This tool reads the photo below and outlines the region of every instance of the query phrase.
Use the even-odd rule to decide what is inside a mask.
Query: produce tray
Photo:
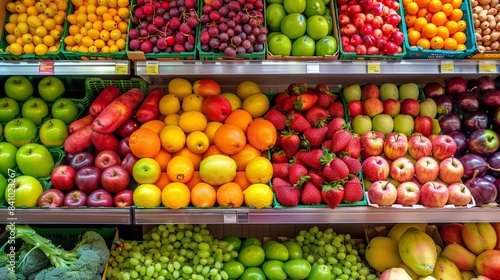
[[[89,99],[84,101],[90,105],[91,103],[100,93],[103,90],[108,86],[117,86],[123,94],[124,93],[133,88],[139,88],[143,93],[147,93],[148,89],[147,83],[143,79],[139,78],[132,78],[125,80],[112,80],[97,78],[87,78],[85,81],[85,89],[86,93],[89,97]]]
[[[464,13],[462,19],[466,22],[467,26],[464,32],[466,35],[467,39],[465,43],[466,49],[464,50],[458,51],[422,49],[421,47],[410,47],[408,37],[406,30],[407,30],[406,23],[404,17],[404,12],[401,23],[403,24],[404,35],[405,39],[404,44],[406,48],[406,52],[405,59],[463,59],[467,58],[475,53],[477,49],[477,45],[473,23],[472,19],[470,3],[468,0],[463,0],[462,4],[461,9]]]
[[[428,207],[421,204],[415,204],[411,206],[404,206],[400,204],[394,204],[390,206],[381,206],[377,204],[371,202],[369,198],[368,197],[368,192],[366,192],[365,196],[367,199],[367,205],[372,207],[379,208],[387,208],[408,209],[415,209],[432,208],[436,208],[434,207]],[[476,205],[475,201],[473,196],[471,202],[465,206],[456,206],[452,204],[447,204],[443,207],[441,208],[448,208],[446,209],[453,208],[461,208],[459,209],[467,208],[471,208],[476,206]]]
[[[397,53],[393,56],[376,54],[372,55],[367,54],[359,55],[354,52],[344,52],[343,49],[341,40],[338,41],[340,55],[339,59],[342,60],[401,60],[406,57],[407,50],[405,46],[405,42],[401,45],[402,51],[401,53]],[[403,15],[404,15],[402,1],[398,1],[400,4],[399,14],[402,19],[398,26],[399,30],[407,30],[404,24],[404,20]],[[338,6],[337,1],[333,1],[335,2],[335,14],[334,18],[338,18],[339,14],[338,13]],[[340,25],[337,20],[338,38],[341,38],[340,31]],[[404,39],[407,41],[407,38]]]

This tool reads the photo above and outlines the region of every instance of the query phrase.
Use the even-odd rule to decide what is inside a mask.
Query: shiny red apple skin
[[[448,188],[443,184],[433,181],[425,183],[421,188],[420,199],[421,204],[427,207],[441,207],[445,206],[448,200],[449,194]]]

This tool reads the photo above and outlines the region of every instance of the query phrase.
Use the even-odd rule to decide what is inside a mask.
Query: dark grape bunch
[[[132,50],[139,50],[145,53],[156,53],[165,52],[169,53],[190,52],[194,51],[196,30],[199,24],[199,20],[197,12],[197,0],[138,0],[132,11],[132,28],[129,32],[129,48]]]
[[[210,4],[205,4],[202,8],[202,15],[201,19],[202,25],[200,36],[201,50],[207,52],[223,53],[227,58],[233,58],[238,55],[255,52],[260,52],[264,50],[264,43],[266,42],[268,30],[264,25],[263,8],[264,6],[262,0],[212,0]]]

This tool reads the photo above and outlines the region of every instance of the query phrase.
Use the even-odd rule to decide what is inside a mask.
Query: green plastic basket
[[[147,84],[143,79],[139,78],[132,78],[125,80],[112,80],[97,78],[87,78],[85,81],[85,86],[86,96],[89,98],[83,102],[83,103],[86,108],[90,107],[91,103],[100,93],[103,90],[108,86],[117,86],[123,94],[124,93],[133,88],[139,88],[143,93],[147,93],[148,89]]]
[[[427,50],[420,47],[411,47],[409,44],[407,32],[403,32],[404,34],[405,40],[404,44],[406,48],[406,52],[405,59],[462,59],[467,58],[475,53],[477,49],[477,42],[475,37],[475,33],[473,24],[471,7],[470,6],[470,2],[468,0],[464,0],[462,4],[461,9],[464,13],[462,19],[466,22],[467,26],[464,32],[466,35],[467,39],[465,43],[466,49],[458,51],[440,50]],[[403,16],[402,21],[403,26],[402,30],[406,31],[407,29],[404,17]]]

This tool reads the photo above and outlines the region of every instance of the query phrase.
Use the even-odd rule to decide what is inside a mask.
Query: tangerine
[[[442,6],[442,2],[439,0],[432,0],[428,3],[427,7],[428,11],[432,13],[437,13],[435,12],[441,11]]]
[[[447,3],[443,4],[441,11],[444,12],[446,16],[450,16],[452,13],[453,9],[454,9],[452,4],[450,3]]]
[[[251,115],[246,111],[242,109],[238,109],[236,110],[231,112],[231,113],[226,119],[224,122],[226,124],[230,124],[238,126],[242,131],[246,133],[248,127],[253,121],[253,119]]]
[[[161,146],[161,142],[159,137],[156,133],[151,130],[143,128],[139,128],[130,135],[129,140],[129,144],[132,154],[139,158],[153,158],[160,152]]]
[[[415,15],[406,15],[405,17],[405,21],[408,28],[413,27],[414,24],[417,18]]]
[[[205,158],[211,155],[224,155],[228,156],[228,154],[224,153],[217,148],[214,144],[213,144],[209,146],[209,147],[205,153],[203,153],[202,158]]]
[[[237,171],[235,177],[232,181],[236,183],[242,188],[240,189],[244,190],[250,186],[252,184],[248,179],[245,171]]]
[[[415,0],[415,3],[417,3],[417,5],[421,8],[427,7],[428,3],[429,5],[430,0]]]
[[[454,38],[447,38],[444,40],[444,44],[443,48],[446,50],[456,50],[457,48],[458,43],[457,42]]]
[[[458,23],[455,21],[450,20],[446,22],[445,26],[448,30],[449,31],[449,35],[451,35],[458,31]]]
[[[248,162],[257,157],[260,157],[261,153],[260,150],[259,150],[252,145],[248,143],[247,143],[241,151],[237,153],[230,156],[236,163],[237,165],[237,170],[240,171],[244,171]]]
[[[411,2],[407,4],[405,8],[407,14],[414,15],[416,15],[419,9],[419,8],[418,4],[414,2]]]
[[[140,128],[149,129],[159,135],[161,131],[165,126],[166,124],[163,122],[159,120],[151,120],[144,123],[140,126]]]
[[[201,179],[200,172],[198,171],[194,171],[193,174],[192,178],[187,182],[185,183],[188,187],[190,190],[197,184],[203,181]]]
[[[179,182],[184,183],[190,180],[194,171],[193,163],[188,157],[182,156],[175,156],[168,162],[167,166],[166,171],[170,180],[174,182]]]
[[[217,193],[215,189],[210,185],[206,183],[202,182],[196,184],[191,190],[190,196],[191,202],[195,207],[213,207],[215,204],[217,196]]]
[[[452,3],[453,8],[458,9],[460,9],[462,5],[462,2],[464,1],[460,0],[451,0],[451,5]]]
[[[447,17],[445,13],[441,11],[438,11],[432,15],[431,22],[437,26],[443,26],[445,25],[447,21]]]
[[[176,156],[184,156],[188,158],[192,161],[194,169],[194,170],[198,170],[201,160],[203,159],[201,154],[197,154],[193,152],[186,146],[179,151],[173,154],[174,158]]]
[[[459,20],[458,22],[457,20],[458,30],[459,31],[464,31],[467,26],[466,22],[463,20]]]
[[[463,15],[463,11],[461,9],[457,8],[453,10],[451,15],[449,16],[449,20],[460,21],[462,19]]]
[[[228,207],[232,207],[236,208],[241,207],[244,201],[244,197],[242,189],[237,183],[233,182],[229,182],[222,185],[218,188],[216,196],[217,196],[217,202],[219,206]]]
[[[162,204],[166,207],[173,209],[179,209],[182,207],[187,207],[190,202],[190,191],[188,187],[184,183],[178,182],[172,182],[165,186],[165,187],[161,192],[161,198]]]
[[[417,31],[421,32],[424,26],[428,23],[426,19],[423,17],[418,17],[415,21],[413,28]]]
[[[437,30],[436,36],[438,36],[442,38],[443,40],[449,37],[449,32],[448,28],[447,28],[444,26],[439,26],[438,25]]]
[[[421,35],[419,31],[413,29],[413,30],[408,31],[408,40],[410,45],[412,46],[416,45],[417,41],[421,38]]]
[[[444,44],[443,38],[442,38],[438,36],[434,36],[430,41],[430,48],[433,49],[442,49]]]
[[[265,119],[255,119],[249,126],[247,132],[247,136],[248,142],[256,148],[260,150],[268,150],[273,147],[277,140],[277,131],[273,124],[269,121]]]
[[[415,44],[423,49],[429,49],[430,47],[430,43],[428,39],[424,38],[420,38],[417,42],[417,44]]]
[[[154,157],[153,158],[154,160],[158,162],[162,171],[165,171],[168,163],[172,157],[172,154],[165,150],[166,149],[161,148],[157,155]]]
[[[430,39],[437,35],[437,28],[435,24],[431,23],[427,23],[427,24],[423,26],[422,30],[422,34],[425,38]]]
[[[229,124],[224,124],[219,127],[216,131],[214,135],[214,143],[218,149],[224,153],[231,155],[235,154],[243,149],[246,142],[246,137],[244,132],[237,126]]]
[[[460,31],[452,35],[452,38],[456,40],[457,44],[465,44],[467,37],[466,39],[466,34],[464,32]]]
[[[168,174],[166,172],[162,172],[161,171],[159,179],[153,184],[156,186],[161,190],[162,190],[166,187],[165,186],[172,182],[168,177]]]

